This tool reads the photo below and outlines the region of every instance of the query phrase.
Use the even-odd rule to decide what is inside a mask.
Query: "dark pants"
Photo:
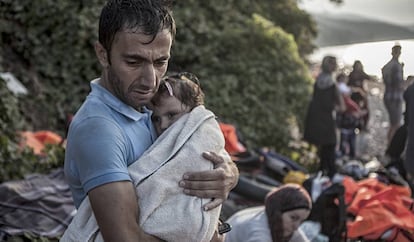
[[[342,155],[347,155],[351,158],[354,158],[355,156],[355,148],[356,134],[354,129],[352,128],[348,129],[341,129],[340,132],[340,148]]]
[[[328,175],[331,178],[335,175],[336,171],[335,161],[336,155],[335,151],[336,149],[336,144],[329,144],[327,145],[320,145],[318,148],[318,153],[320,160],[320,170],[322,170],[324,174]]]

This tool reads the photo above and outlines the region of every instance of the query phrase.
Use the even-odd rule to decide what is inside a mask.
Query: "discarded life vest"
[[[358,239],[362,238],[368,240],[374,240],[381,239],[385,241],[414,241],[414,214],[412,210],[414,202],[411,197],[411,191],[409,187],[394,185],[388,185],[381,182],[374,178],[365,179],[354,183],[349,178],[343,182],[346,191],[346,201],[352,199],[346,211],[355,216],[354,220],[347,223],[348,238],[353,239]]]
[[[219,125],[224,136],[225,140],[225,150],[230,154],[235,154],[243,152],[247,151],[243,144],[239,141],[236,129],[233,125],[220,122],[219,121]]]
[[[41,130],[43,131],[38,131],[34,132],[30,131],[24,131],[20,133],[22,139],[20,143],[21,148],[22,147],[28,147],[32,149],[33,149],[34,154],[39,155],[43,155],[43,151],[46,145],[49,144],[60,144],[63,140],[61,136],[51,131],[45,130]]]

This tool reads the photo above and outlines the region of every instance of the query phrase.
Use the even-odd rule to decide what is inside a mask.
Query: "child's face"
[[[153,105],[152,108],[153,112],[152,117],[153,124],[156,130],[158,135],[159,135],[182,116],[186,113],[191,112],[190,108],[186,105],[181,103],[176,97],[172,96],[163,96],[160,100],[157,106]]]

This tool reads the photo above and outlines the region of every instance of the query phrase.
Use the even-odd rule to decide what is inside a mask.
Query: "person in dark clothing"
[[[410,186],[413,187],[414,167],[414,132],[413,134],[414,126],[414,122],[409,120],[414,120],[414,115],[412,111],[410,112],[414,105],[414,76],[408,76],[406,82],[409,84],[403,94],[403,98],[405,103],[404,122],[396,131],[393,136],[389,144],[386,149],[385,154],[389,159],[388,167],[396,167],[401,175],[403,177],[410,182]],[[409,125],[411,125],[410,129],[412,134],[409,136]]]
[[[337,62],[335,57],[331,56],[325,56],[322,61],[321,72],[317,77],[314,86],[313,95],[308,108],[305,122],[304,139],[311,144],[317,146],[319,159],[320,159],[320,169],[331,178],[336,172],[335,162],[336,154],[336,141],[337,143],[336,131],[335,110],[342,112],[346,111],[344,101],[334,81],[333,74],[337,68]]]
[[[407,177],[412,185],[414,182],[414,113],[412,109],[414,108],[414,82],[408,86],[403,95],[405,103],[404,124],[406,127],[406,144],[404,166],[407,173]],[[414,76],[410,76],[407,78],[407,82],[414,80]]]
[[[348,85],[353,88],[360,88],[366,91],[365,88],[364,81],[367,80],[371,80],[372,78],[366,73],[365,72],[362,64],[361,61],[357,60],[356,60],[353,65],[352,70],[349,75],[348,78]]]
[[[366,130],[369,119],[368,97],[368,93],[365,86],[365,80],[373,80],[373,78],[365,72],[362,62],[358,60],[356,60],[353,65],[352,71],[350,73],[348,77],[348,84],[351,88],[352,92],[351,99],[359,105],[361,109],[366,112],[362,118],[361,129]]]
[[[382,75],[385,86],[384,101],[385,106],[389,116],[390,126],[387,135],[388,143],[390,142],[393,136],[397,129],[401,126],[402,114],[403,110],[402,110],[404,86],[403,71],[403,63],[399,63],[399,58],[401,54],[401,46],[397,44],[392,47],[392,58],[382,69]]]

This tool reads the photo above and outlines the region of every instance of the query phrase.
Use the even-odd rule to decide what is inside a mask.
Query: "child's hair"
[[[200,87],[198,78],[194,74],[187,72],[183,72],[175,74],[169,75],[163,78],[161,81],[159,89],[154,96],[151,101],[154,106],[158,106],[162,97],[169,96],[173,96],[177,98],[181,103],[189,107],[190,107],[191,111],[194,107],[204,104],[204,94]]]
[[[297,209],[306,209],[311,210],[312,206],[312,201],[307,191],[301,186],[297,184],[284,184],[279,187],[268,193],[265,199],[265,209],[268,220],[269,228],[270,228],[273,241],[283,241],[283,226],[282,215],[283,213]]]
[[[341,82],[341,81],[345,82],[347,80],[347,76],[344,72],[340,72],[337,76],[336,78],[337,82]]]

